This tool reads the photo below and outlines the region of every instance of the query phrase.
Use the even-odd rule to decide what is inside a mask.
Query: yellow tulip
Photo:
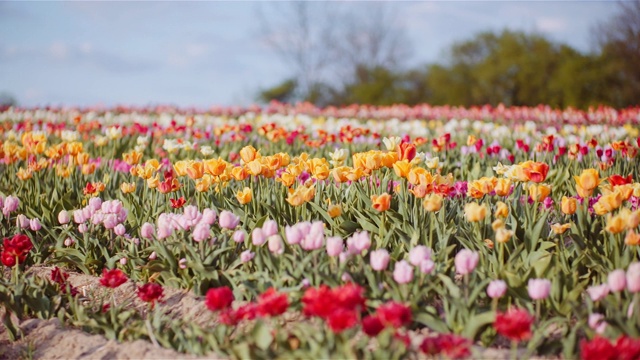
[[[371,196],[372,206],[374,209],[380,212],[387,211],[390,207],[391,197],[392,196],[387,193],[386,192],[380,195],[373,195]]]
[[[124,194],[126,194],[134,192],[136,189],[136,183],[134,182],[130,183],[126,183],[126,182],[121,184],[120,189]]]
[[[340,205],[338,204],[333,204],[328,206],[327,212],[331,218],[334,218],[340,216],[342,213],[342,209]]]
[[[252,199],[252,192],[251,188],[247,187],[246,186],[243,190],[239,191],[236,195],[236,197],[239,203],[243,205],[249,203]]]
[[[571,215],[575,213],[577,209],[577,201],[575,198],[571,198],[564,196],[562,197],[561,206],[561,210],[564,214],[569,215]]]
[[[554,224],[552,224],[551,227],[552,231],[556,234],[562,234],[571,227],[571,223],[562,224],[556,223]]]
[[[486,205],[481,205],[477,203],[473,202],[465,205],[464,210],[465,216],[467,221],[474,222],[478,222],[482,220],[487,216],[488,210]]]
[[[494,213],[495,217],[507,218],[506,217],[508,216],[509,212],[509,210],[508,205],[503,202],[500,201],[496,203],[497,206],[495,214]]]
[[[431,194],[424,200],[423,205],[426,211],[431,212],[435,212],[440,210],[442,206],[443,201],[443,197],[439,195],[435,194]],[[422,186],[424,185],[419,185]]]
[[[551,193],[551,189],[548,185],[542,184],[534,184],[530,185],[528,190],[529,192],[530,199],[536,202],[541,202],[545,200],[549,195]]]

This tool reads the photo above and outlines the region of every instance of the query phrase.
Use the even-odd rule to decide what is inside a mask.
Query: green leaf
[[[462,335],[470,339],[475,339],[477,336],[479,331],[485,326],[489,325],[495,321],[496,313],[493,311],[483,312],[483,313],[472,316],[470,320],[466,324],[464,329]]]
[[[260,349],[264,350],[268,349],[273,341],[274,337],[273,339],[272,331],[271,327],[262,322],[258,322],[255,326],[252,333],[255,340],[256,344]]]

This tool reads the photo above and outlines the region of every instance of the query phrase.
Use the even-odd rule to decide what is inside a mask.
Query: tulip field
[[[265,106],[214,108],[206,110],[153,107],[8,109],[0,113],[0,219],[2,226],[0,295],[0,358],[13,358],[1,348],[20,343],[22,356],[51,357],[37,344],[27,342],[30,320],[56,321],[61,329],[113,340],[120,346],[136,341],[143,346],[190,355],[216,358],[385,359],[410,358],[490,358],[640,359],[640,108],[616,109],[558,110],[547,107],[356,106],[320,109],[308,104],[289,105],[275,103]]]

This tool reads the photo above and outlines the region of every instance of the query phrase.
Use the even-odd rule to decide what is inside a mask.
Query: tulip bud
[[[456,254],[454,261],[456,267],[456,271],[460,274],[465,275],[470,274],[474,270],[478,263],[479,259],[479,254],[467,249],[463,249]]]
[[[546,279],[530,279],[528,283],[528,292],[531,299],[535,300],[539,300],[546,299],[549,295],[551,287],[551,282]]]
[[[488,284],[487,293],[490,298],[495,299],[501,298],[501,297],[505,295],[507,289],[507,285],[505,281],[501,280],[494,280]]]
[[[267,238],[261,228],[255,228],[252,233],[252,241],[253,245],[258,246],[260,246],[264,244]]]
[[[146,222],[141,226],[140,231],[140,236],[143,238],[148,239],[152,239],[154,235],[155,232],[154,225],[150,223]]]
[[[413,248],[409,253],[409,263],[410,263],[415,266],[419,266],[419,265],[423,260],[427,260],[430,259],[431,255],[431,249],[430,249],[425,246],[421,245]]]
[[[269,220],[265,221],[262,227],[262,231],[265,236],[268,237],[273,236],[271,235],[276,235],[278,231],[278,226],[275,220]]]
[[[626,277],[627,288],[629,292],[634,293],[640,292],[640,262],[635,262],[630,264],[627,270]]]
[[[418,266],[420,270],[423,274],[430,274],[435,268],[435,264],[432,260],[428,259],[426,260],[422,260],[419,264]]]
[[[73,245],[76,242],[71,238],[66,238],[64,241],[64,245],[68,247]]]
[[[148,258],[150,260],[156,260],[157,258],[157,254],[155,251],[151,253]]]
[[[238,225],[240,221],[240,218],[231,212],[226,210],[222,211],[219,217],[219,223],[220,227],[228,229],[235,229]]]
[[[342,238],[338,237],[331,237],[326,240],[326,244],[327,254],[332,257],[339,256],[342,252],[344,248],[343,242]]]
[[[396,263],[394,268],[393,277],[396,282],[400,284],[405,284],[411,282],[413,279],[413,269],[411,265],[404,260],[403,260]]]
[[[376,271],[382,271],[386,269],[389,264],[389,252],[384,249],[377,249],[379,250],[372,251],[369,257],[372,269]]]
[[[115,226],[114,230],[115,234],[119,236],[123,236],[126,232],[126,230],[123,224],[119,224]]]
[[[69,213],[65,210],[61,210],[59,214],[58,215],[58,222],[62,225],[67,224],[70,222],[70,218]]]
[[[28,218],[23,214],[19,214],[16,219],[16,226],[22,229],[24,229],[29,228],[30,224],[30,222]]]
[[[245,241],[246,233],[242,230],[238,230],[236,231],[235,231],[232,237],[234,242],[238,243],[242,243]]]
[[[240,256],[242,264],[250,261],[254,258],[255,254],[256,253],[252,253],[250,250],[246,250],[242,252]]]
[[[625,271],[621,269],[618,269],[613,271],[608,274],[608,279],[607,283],[611,291],[616,292],[623,291],[626,287],[626,275]]]
[[[124,257],[119,260],[119,261],[121,265],[126,265],[127,263],[127,259],[128,258]]]
[[[269,237],[268,238],[268,247],[270,252],[275,255],[280,255],[284,253],[284,244],[282,239],[281,236],[276,234]]]

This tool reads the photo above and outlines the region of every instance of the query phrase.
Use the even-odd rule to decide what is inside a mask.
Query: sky
[[[278,16],[269,2],[131,2],[14,2],[0,1],[0,93],[10,93],[22,106],[63,105],[68,106],[169,104],[183,106],[247,105],[253,103],[259,90],[275,85],[291,75],[290,66],[269,46],[258,14],[262,13],[267,20]],[[607,1],[444,1],[417,2],[396,2],[385,4],[394,12],[397,25],[403,27],[412,50],[405,61],[408,67],[442,60],[448,47],[454,42],[468,39],[480,31],[509,29],[540,33],[555,41],[568,44],[583,52],[594,50],[590,29],[596,24],[608,20],[616,11],[615,3]],[[347,3],[351,11],[360,11],[371,4],[364,2]]]

